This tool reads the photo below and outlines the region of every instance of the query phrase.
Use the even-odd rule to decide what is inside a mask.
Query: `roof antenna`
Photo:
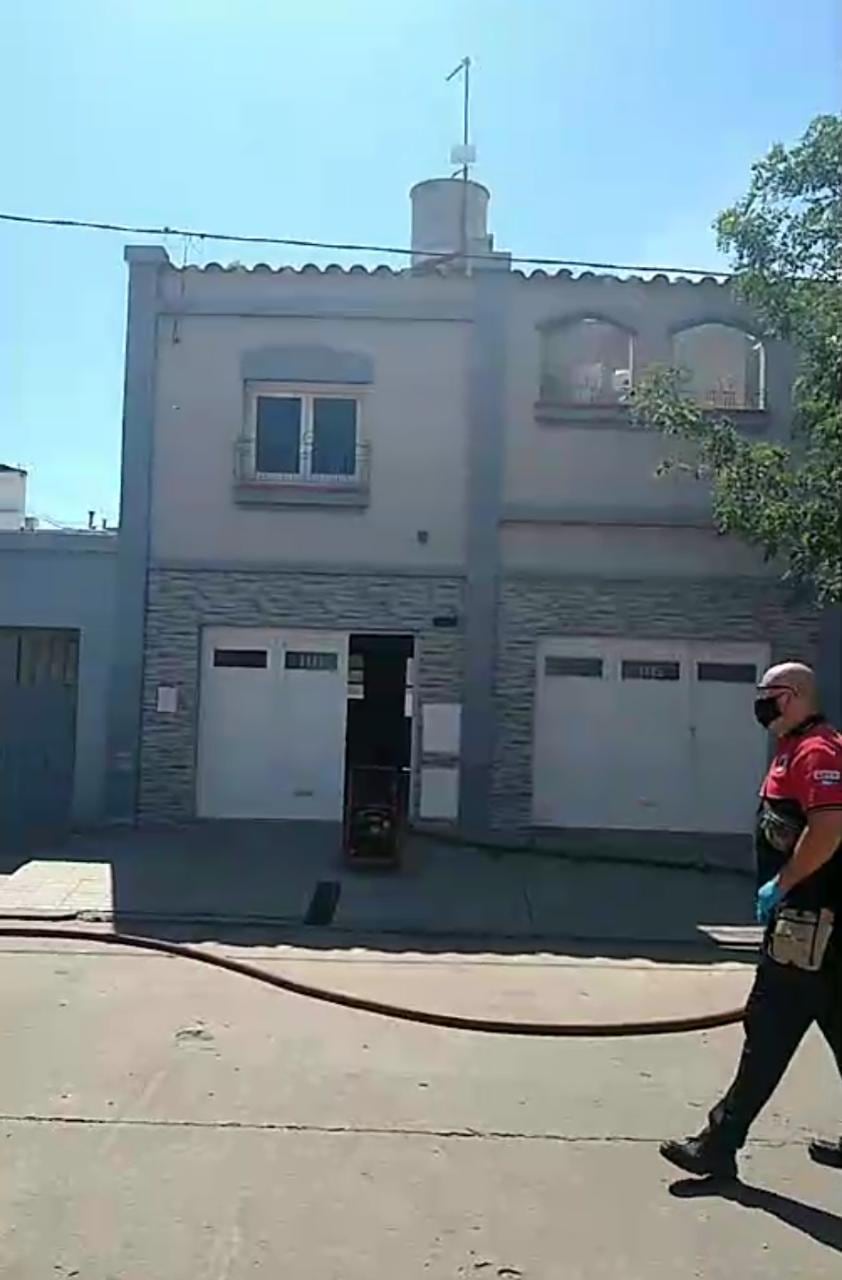
[[[461,167],[462,189],[460,231],[460,248],[465,271],[470,271],[470,264],[467,255],[467,207],[467,185],[470,167],[476,161],[476,149],[470,142],[470,80],[471,58],[466,55],[446,78],[446,82],[450,82],[459,75],[463,74],[463,121],[462,144],[451,148],[451,163]]]

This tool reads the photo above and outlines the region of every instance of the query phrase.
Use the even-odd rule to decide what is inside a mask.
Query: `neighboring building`
[[[0,531],[16,531],[22,529],[25,523],[26,493],[27,474],[25,470],[0,463]]]
[[[722,283],[515,271],[486,235],[486,189],[444,180],[415,187],[412,268],[175,268],[161,247],[131,247],[115,676],[109,768],[111,813],[150,821],[229,817],[339,821],[347,766],[380,763],[411,770],[411,814],[479,833],[606,840],[605,831],[730,836],[748,831],[766,747],[750,716],[755,677],[771,658],[819,656],[819,620],[752,551],[713,532],[706,487],[682,472],[656,478],[665,440],[632,428],[622,399],[647,363],[681,361],[701,402],[731,412],[747,432],[774,441],[788,437],[792,363],[786,347],[757,339],[751,319]],[[483,260],[460,260],[462,201],[467,196],[467,247]]]
[[[23,518],[15,531],[0,531],[0,850],[63,834],[72,825],[88,825],[103,819],[108,697],[112,651],[112,612],[116,573],[116,535],[46,531],[26,527]]]

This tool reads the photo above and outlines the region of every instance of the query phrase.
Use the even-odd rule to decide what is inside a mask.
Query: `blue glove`
[[[758,923],[766,924],[783,897],[780,885],[779,877],[775,877],[761,886],[757,893],[755,912]]]

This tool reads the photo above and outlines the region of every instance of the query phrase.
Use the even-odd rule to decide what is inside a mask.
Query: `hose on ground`
[[[3,924],[0,928],[0,938],[39,939],[91,942],[150,951],[194,961],[246,977],[289,993],[335,1006],[407,1022],[441,1028],[497,1035],[551,1038],[595,1038],[643,1036],[697,1032],[729,1026],[742,1021],[744,1010],[739,1008],[693,1016],[635,1021],[553,1023],[540,1021],[505,1020],[444,1013],[406,1007],[305,983],[236,959],[186,945],[146,936],[100,932],[93,929]]]

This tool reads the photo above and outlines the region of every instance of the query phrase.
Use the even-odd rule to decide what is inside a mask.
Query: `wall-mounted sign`
[[[167,714],[173,714],[177,712],[178,708],[178,689],[174,686],[159,686],[157,690],[157,700],[156,704],[158,713]]]
[[[461,732],[461,705],[454,703],[428,703],[423,706],[422,719],[422,749],[425,755],[458,755],[460,750]]]

